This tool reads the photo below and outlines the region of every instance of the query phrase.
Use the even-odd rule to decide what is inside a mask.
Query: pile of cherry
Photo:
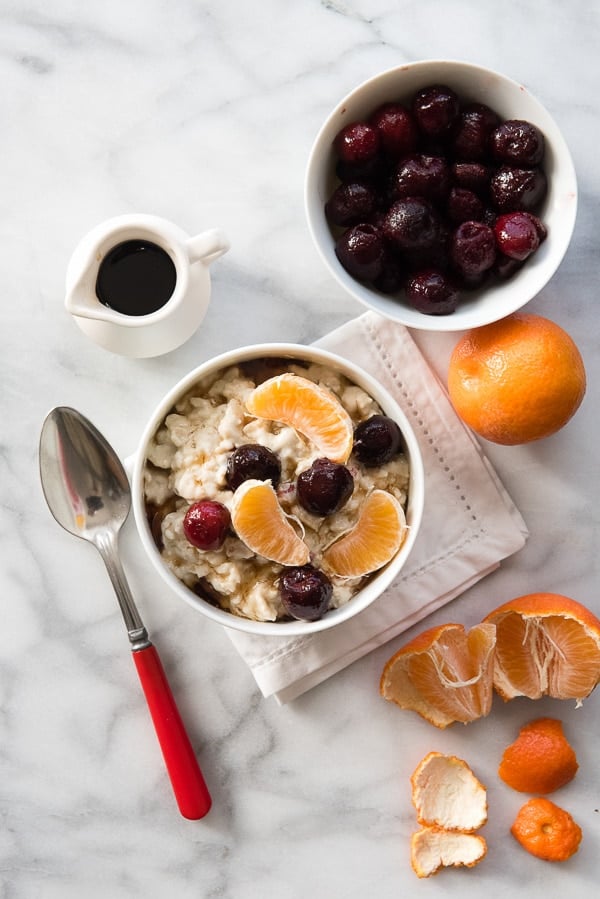
[[[537,215],[547,193],[547,180],[543,170],[544,136],[534,123],[516,119],[503,121],[495,111],[483,104],[462,102],[453,90],[445,85],[432,85],[417,91],[410,104],[391,102],[381,105],[367,119],[350,123],[338,133],[333,143],[337,156],[336,173],[340,182],[325,205],[325,215],[337,236],[335,252],[340,262],[351,276],[388,295],[403,295],[414,308],[426,314],[448,314],[455,310],[463,291],[477,289],[492,280],[503,280],[513,275],[538,248],[548,231]]]

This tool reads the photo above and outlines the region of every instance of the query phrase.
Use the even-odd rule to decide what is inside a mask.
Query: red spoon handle
[[[211,806],[211,798],[203,776],[197,761],[168,682],[157,651],[154,646],[150,646],[133,652],[134,661],[153,721],[180,812],[185,818],[196,820],[206,816]]]

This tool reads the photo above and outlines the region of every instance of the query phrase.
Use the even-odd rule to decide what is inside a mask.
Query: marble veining
[[[331,106],[360,81],[397,63],[431,57],[463,59],[495,68],[527,86],[555,116],[571,148],[579,179],[579,214],[572,245],[560,269],[531,307],[563,324],[582,348],[589,378],[587,399],[569,427],[538,446],[485,448],[532,532],[525,548],[427,623],[456,619],[471,625],[502,600],[540,588],[573,595],[598,613],[597,401],[600,370],[596,296],[598,169],[597,163],[600,12],[596,4],[404,0],[310,0],[245,4],[236,0],[110,0],[103,4],[5,0],[1,5],[2,163],[0,167],[1,335],[0,529],[2,594],[0,625],[0,896],[4,899],[152,899],[166,895],[181,899],[359,899],[413,895],[470,897],[596,895],[600,827],[599,696],[593,694],[578,711],[570,704],[496,701],[490,718],[443,732],[379,699],[377,685],[383,663],[402,641],[383,646],[285,707],[264,699],[225,633],[176,600],[148,569],[131,520],[121,540],[122,557],[145,622],[160,651],[214,798],[214,808],[204,822],[185,822],[176,811],[110,585],[96,551],[57,528],[46,509],[38,481],[37,441],[44,414],[55,404],[73,405],[91,418],[124,458],[133,452],[147,418],[164,392],[191,368],[217,352],[259,341],[311,342],[364,310],[329,278],[310,240],[303,212],[303,172],[312,141]],[[218,225],[231,239],[231,251],[212,268],[213,299],[201,330],[181,348],[159,359],[133,360],[111,355],[87,340],[63,310],[65,266],[80,236],[99,221],[124,212],[150,212],[167,217],[191,233]],[[546,714],[561,718],[580,758],[578,777],[555,797],[584,827],[583,848],[568,864],[551,866],[522,853],[507,831],[524,797],[505,788],[495,773],[501,752],[524,721]],[[473,871],[448,871],[421,883],[409,868],[408,843],[415,824],[407,779],[420,758],[432,748],[461,755],[489,788],[488,857]],[[453,338],[439,338],[436,368],[442,379]]]

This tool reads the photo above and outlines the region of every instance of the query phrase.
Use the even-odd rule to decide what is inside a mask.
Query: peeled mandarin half
[[[496,630],[493,624],[480,623],[467,631],[462,624],[451,623],[429,629],[418,635],[388,660],[384,667],[380,682],[380,694],[404,709],[413,710],[440,729],[456,722],[467,723],[490,713],[492,702],[492,678],[496,637]]]
[[[308,547],[296,532],[280,506],[276,493],[269,482],[251,479],[242,483],[234,493],[231,511],[232,525],[238,536],[252,551],[265,558],[283,565],[292,566],[300,566],[308,563],[310,556]]]
[[[419,824],[442,827],[448,830],[471,832],[477,830],[487,822],[487,796],[485,787],[478,780],[467,763],[456,756],[443,754],[433,751],[423,758],[411,776],[412,800],[416,810]]]
[[[411,864],[418,877],[423,878],[436,874],[444,867],[473,867],[481,861],[487,853],[487,843],[482,836],[475,834],[450,831],[437,827],[426,827],[411,836]]]
[[[401,505],[392,495],[382,490],[374,490],[366,498],[361,508],[358,520],[353,528],[328,547],[323,554],[323,561],[334,574],[345,577],[358,577],[374,572],[389,562],[397,553],[406,537],[407,529],[405,514]]]
[[[506,701],[521,695],[536,700],[545,694],[558,699],[574,699],[580,704],[591,692],[600,680],[600,622],[589,609],[572,599],[555,593],[534,593],[514,599],[500,606],[487,615],[484,621],[496,627],[496,649],[494,663],[494,688]]]
[[[320,453],[334,462],[345,463],[351,454],[353,443],[353,424],[350,416],[332,392],[310,380],[291,373],[285,373],[263,382],[252,391],[246,401],[246,408],[253,416],[282,423],[292,427],[317,447]]]

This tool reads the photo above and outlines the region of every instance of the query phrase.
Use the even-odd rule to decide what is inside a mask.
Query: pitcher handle
[[[230,246],[230,242],[225,235],[220,229],[211,229],[189,239],[186,244],[191,264],[200,261],[209,264],[229,250]]]

